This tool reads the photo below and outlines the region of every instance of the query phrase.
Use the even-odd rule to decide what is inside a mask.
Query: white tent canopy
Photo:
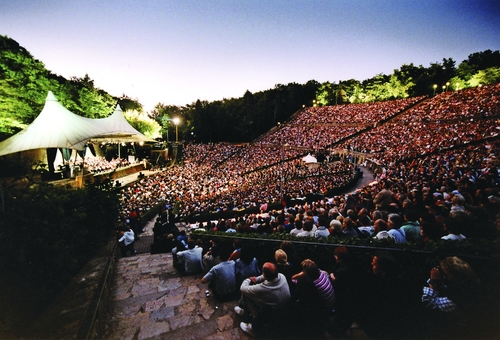
[[[132,127],[125,119],[122,111],[118,105],[112,116],[102,119],[92,119],[79,116],[66,109],[55,97],[49,90],[46,100],[44,108],[36,119],[24,130],[0,143],[0,156],[23,151],[29,150],[49,148],[69,148],[79,150],[84,150],[86,143],[90,141],[123,142],[136,142],[155,141],[146,137]]]
[[[310,154],[308,154],[308,155],[302,158],[302,160],[309,169],[316,169],[319,167],[319,163],[318,163],[316,158]]]
[[[90,142],[112,142],[116,143],[123,142],[155,142],[155,140],[148,138],[138,131],[127,122],[119,105],[117,105],[114,112],[111,116],[98,120],[105,128],[106,132],[98,136],[95,136],[91,138]]]
[[[308,155],[302,158],[302,161],[307,164],[310,163],[316,163],[317,161],[317,159],[313,156],[310,154],[308,154]]]

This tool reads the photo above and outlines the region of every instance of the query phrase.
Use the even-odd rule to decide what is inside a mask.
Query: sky
[[[210,101],[241,97],[246,91],[257,92],[274,88],[276,84],[303,83],[313,79],[320,82],[354,79],[362,81],[378,74],[390,74],[404,64],[428,66],[445,58],[454,58],[457,66],[472,53],[500,49],[500,0],[196,0],[0,0],[0,34],[14,39],[52,72],[66,78],[90,76],[96,86],[115,96],[125,95],[138,100],[148,112],[157,104],[185,106],[199,99]]]

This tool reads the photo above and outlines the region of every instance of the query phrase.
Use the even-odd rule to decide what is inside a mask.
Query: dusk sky
[[[210,101],[242,96],[246,90],[257,92],[273,88],[276,84],[305,83],[309,80],[336,82],[349,79],[365,80],[381,73],[389,74],[404,64],[428,66],[445,58],[454,58],[456,66],[474,52],[500,49],[500,0],[221,0],[14,0],[0,0],[0,33],[15,40],[54,73],[68,78],[88,74],[98,87],[115,96],[127,95],[138,100],[149,111],[159,102],[170,105],[187,105],[199,99]]]

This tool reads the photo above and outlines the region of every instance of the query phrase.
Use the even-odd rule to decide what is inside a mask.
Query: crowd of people
[[[294,147],[314,149],[321,149],[329,146],[343,139],[353,135],[371,126],[396,115],[421,100],[423,97],[415,97],[406,99],[365,104],[358,104],[318,107],[307,108],[293,119],[275,132],[268,135],[260,142],[264,144],[279,145],[287,144]]]
[[[201,274],[201,284],[207,284],[206,297],[212,296],[219,302],[234,301],[234,313],[241,317],[240,327],[245,332],[253,335],[273,333],[285,337],[291,333],[312,337],[321,336],[326,331],[336,337],[344,337],[354,322],[371,338],[395,339],[406,338],[481,338],[480,334],[490,334],[488,329],[481,329],[485,324],[481,319],[481,310],[491,311],[481,292],[481,281],[471,265],[459,257],[448,256],[428,270],[428,282],[413,282],[413,278],[405,277],[398,259],[388,252],[380,251],[369,257],[357,257],[345,246],[335,247],[332,267],[320,268],[319,262],[314,259],[300,257],[292,241],[283,241],[274,252],[274,257],[265,259],[259,264],[259,251],[248,242],[236,239],[231,247],[213,241],[205,247],[200,238],[196,240],[183,234],[176,242],[183,250],[175,252],[181,263],[174,257],[178,269],[185,275]],[[306,215],[303,222],[314,225],[314,216]],[[394,216],[389,216],[389,225],[399,223]]]
[[[499,115],[500,97],[500,84],[496,84],[462,91],[448,92],[438,95],[406,111],[385,124],[380,125],[365,133],[343,142],[338,147],[378,155],[374,157],[384,162],[395,162],[402,159],[414,157],[425,153],[429,153],[456,146],[497,136],[500,131],[500,119]]]
[[[316,237],[363,238],[398,243],[423,244],[430,241],[458,242],[473,238],[496,239],[500,231],[500,177],[499,172],[500,142],[498,138],[500,106],[500,84],[461,91],[446,92],[425,100],[421,98],[380,104],[347,105],[309,109],[257,144],[239,145],[214,144],[186,146],[184,165],[168,168],[122,189],[122,220],[126,219],[130,210],[146,211],[159,204],[165,207],[163,215],[172,218],[187,218],[198,214],[236,211],[243,212],[242,216],[225,220],[199,221],[194,229],[247,233],[285,233],[298,237]],[[383,254],[373,256],[368,274],[351,263],[345,249],[336,254],[337,268],[327,274],[336,302],[330,305],[331,294],[323,273],[312,259],[298,259],[290,254],[284,259],[280,251],[274,263],[264,263],[259,274],[227,281],[227,276],[236,271],[231,254],[215,250],[190,251],[201,257],[205,275],[202,282],[214,284],[211,288],[215,295],[242,294],[235,312],[243,317],[242,330],[250,332],[268,306],[263,306],[258,294],[266,294],[264,287],[287,284],[290,298],[277,301],[275,307],[285,301],[316,301],[315,305],[302,307],[324,312],[335,306],[335,332],[345,332],[353,321],[359,322],[369,336],[397,338],[404,327],[394,326],[400,304],[406,301],[395,259]],[[476,306],[469,305],[463,295],[476,293],[480,282],[471,267],[460,258],[450,257],[439,264],[440,270],[431,269],[428,283],[421,292],[419,301],[425,308],[446,315],[454,312],[473,311]],[[328,189],[344,184],[353,178],[355,165],[351,158],[334,155],[338,149],[365,153],[365,165],[374,171],[377,180],[347,195],[324,197]],[[318,169],[308,169],[300,160],[305,151],[317,152],[319,148],[328,156]],[[323,194],[322,199],[297,203],[283,198],[302,198],[309,193]],[[220,271],[230,287],[216,288],[218,266],[225,267]],[[272,203],[281,203],[282,209],[274,211],[267,209]],[[351,284],[365,299],[352,295]],[[260,212],[244,214],[247,208],[259,208]],[[287,297],[286,288],[280,288],[279,298]],[[356,286],[356,282],[369,282],[372,286]],[[186,246],[187,251],[197,248],[192,243]],[[170,243],[174,246],[177,239],[170,237]],[[172,234],[167,232],[157,236],[161,238]],[[367,298],[366,291],[376,292]],[[351,135],[369,129],[356,137]]]
[[[130,163],[127,159],[123,158],[113,158],[109,161],[104,157],[86,157],[85,160],[81,159],[77,160],[73,165],[81,168],[84,167],[90,172],[96,174],[108,172],[116,170],[118,168],[125,167],[130,165]]]

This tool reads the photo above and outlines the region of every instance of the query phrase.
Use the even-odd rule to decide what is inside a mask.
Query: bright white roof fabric
[[[302,161],[306,163],[316,163],[317,161],[317,159],[313,156],[309,154],[308,155],[302,158]]]
[[[66,109],[49,90],[44,107],[39,115],[27,128],[13,136],[1,142],[0,143],[0,156],[28,150],[48,148],[67,148],[79,150],[83,150],[87,142],[94,140],[113,142],[152,141],[133,128],[125,119],[122,111],[118,106],[114,113],[109,117],[102,119],[92,119],[79,116]]]
[[[148,138],[138,131],[128,123],[123,114],[123,112],[119,105],[117,105],[114,112],[111,116],[98,120],[100,124],[102,124],[105,129],[104,133],[100,135],[93,136],[90,141],[93,142],[99,142],[103,141],[110,142],[155,142],[155,140]]]

